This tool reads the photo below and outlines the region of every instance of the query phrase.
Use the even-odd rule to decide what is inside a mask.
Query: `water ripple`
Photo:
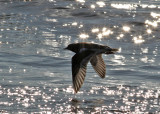
[[[5,0],[7,1],[1,0],[0,3],[0,113],[119,113],[159,113],[160,108],[160,87],[159,80],[160,73],[159,68],[160,64],[159,59],[159,47],[159,32],[160,26],[159,1],[153,0],[149,2],[146,0],[123,1],[103,0],[99,1],[99,0],[88,1],[84,0],[46,0],[37,1],[39,0]],[[90,64],[88,66],[86,78],[81,90],[75,95],[72,85],[71,59],[74,53],[63,50],[68,44],[76,42],[90,42],[103,44],[115,48],[119,48],[120,51],[113,55],[103,56],[106,66],[106,78],[102,79],[95,73]]]
[[[108,113],[106,112],[115,113],[128,113],[139,112],[137,113],[147,112],[151,113],[154,112],[158,113],[159,107],[160,98],[160,94],[158,90],[151,90],[145,89],[138,87],[125,85],[121,85],[112,87],[98,87],[94,88],[94,86],[90,91],[89,88],[85,91],[76,95],[73,95],[72,94],[72,88],[70,87],[62,89],[64,90],[60,90],[57,88],[53,88],[46,86],[15,86],[11,85],[9,86],[1,85],[0,88],[0,100],[1,98],[0,106],[1,112],[4,112],[9,113],[13,111],[12,109],[15,108],[14,112],[20,113],[21,112],[41,112],[45,111],[45,112],[49,111],[50,112],[63,112],[61,113],[68,112],[81,112],[85,113],[98,112]],[[90,95],[90,98],[86,98],[85,96],[87,96]],[[71,98],[74,97],[75,96],[75,98]],[[12,88],[9,87],[11,86]]]

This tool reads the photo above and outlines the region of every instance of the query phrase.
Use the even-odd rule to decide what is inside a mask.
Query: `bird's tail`
[[[114,48],[113,48],[110,50],[115,52],[119,50],[115,48]]]
[[[107,54],[113,54],[119,50],[115,48],[110,48],[112,49],[104,53]]]

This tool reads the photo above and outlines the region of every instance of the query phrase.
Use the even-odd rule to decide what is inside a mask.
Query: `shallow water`
[[[160,62],[159,58],[160,48],[160,39],[159,35],[160,29],[160,2],[156,0],[145,0],[137,1],[133,0],[129,1],[125,0],[121,1],[105,0],[100,1],[96,0],[89,1],[81,0],[74,1],[72,0],[47,0],[25,0],[27,1],[19,0],[8,0],[4,1],[0,0],[0,5],[0,112],[3,113],[119,113],[160,113]],[[72,88],[71,57],[75,54],[71,52],[63,50],[68,44],[76,42],[93,42],[103,44],[115,48],[119,48],[119,52],[113,55],[102,56],[106,63],[107,71],[106,78],[102,79],[95,73],[90,64],[88,65],[85,82],[79,92],[75,95]]]

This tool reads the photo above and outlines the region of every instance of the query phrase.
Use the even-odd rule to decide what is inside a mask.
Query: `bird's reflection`
[[[104,104],[104,100],[102,99],[94,99],[84,100],[80,100],[76,98],[74,98],[70,101],[72,106],[71,105],[72,112],[79,113],[83,113],[87,111],[85,110],[91,111],[89,112],[99,113],[100,112],[102,107],[100,107],[98,106]]]

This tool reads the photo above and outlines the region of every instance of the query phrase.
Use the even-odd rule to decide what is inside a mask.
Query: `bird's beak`
[[[64,48],[62,49],[67,50],[67,48]]]

